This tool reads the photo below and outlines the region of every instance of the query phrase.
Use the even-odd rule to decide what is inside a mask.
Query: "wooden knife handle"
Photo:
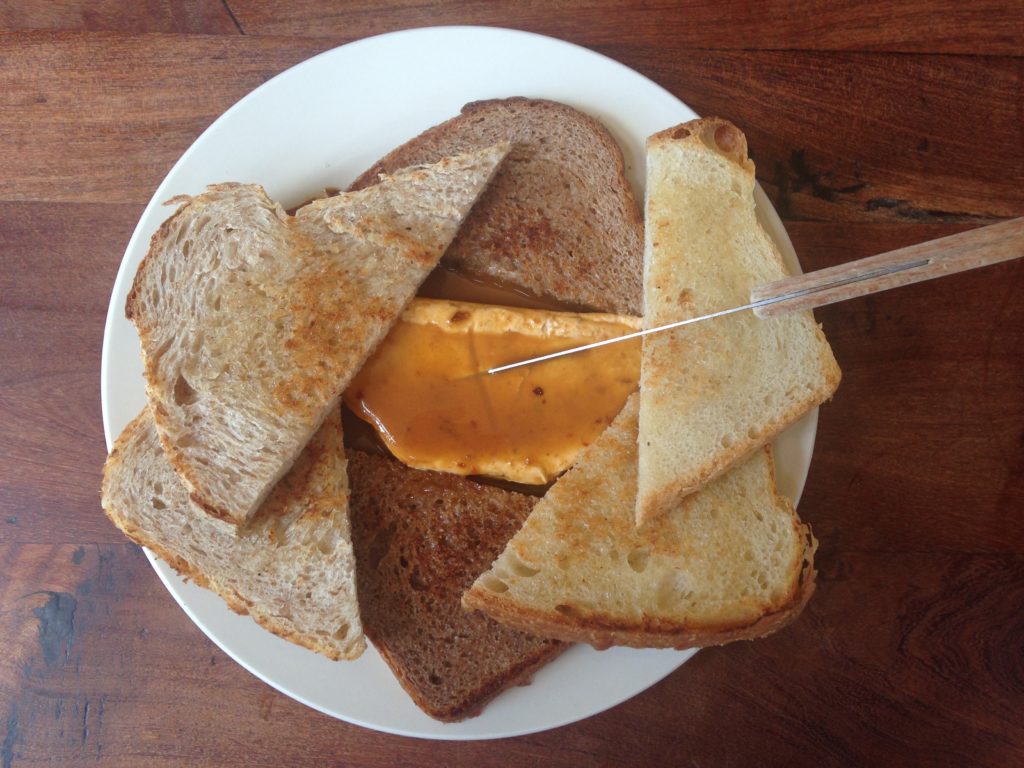
[[[755,287],[751,292],[751,302],[779,298],[775,302],[754,308],[754,313],[761,317],[814,308],[860,296],[1018,258],[1024,256],[1024,217],[903,248],[798,276],[789,277]]]

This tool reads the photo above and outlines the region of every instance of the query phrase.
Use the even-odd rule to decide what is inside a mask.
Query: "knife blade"
[[[880,254],[840,265],[759,285],[752,289],[747,303],[543,355],[490,368],[485,373],[491,375],[569,355],[750,310],[761,319],[794,311],[805,310],[861,296],[994,264],[1024,256],[1024,217]]]

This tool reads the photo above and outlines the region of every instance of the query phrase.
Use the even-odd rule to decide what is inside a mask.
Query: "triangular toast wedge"
[[[192,504],[186,490],[164,456],[148,407],[120,435],[105,464],[101,502],[109,518],[133,541],[149,548],[184,576],[219,594],[236,613],[248,614],[272,632],[335,660],[359,657],[365,647],[356,594],[355,568],[348,515],[348,485],[339,410],[332,412],[244,530],[214,518]]]
[[[636,512],[638,525],[676,508],[680,500],[768,442],[807,411],[830,397],[839,384],[840,372],[827,341],[809,311],[761,319],[745,312],[645,337],[642,356],[639,425],[639,489]],[[646,238],[644,280],[646,328],[748,303],[752,287],[787,275],[779,250],[756,219],[753,195],[755,180],[744,134],[726,120],[711,118],[693,121],[651,136],[647,144]]]
[[[771,454],[764,448],[678,504],[673,510],[639,529],[634,526],[637,449],[637,395],[632,396],[618,417],[534,507],[528,519],[490,569],[477,579],[461,600],[467,609],[477,609],[513,628],[560,640],[586,642],[600,649],[612,645],[680,648],[713,645],[770,634],[796,617],[814,590],[813,554],[816,544],[807,526],[801,524],[790,503],[776,491]]]
[[[473,102],[462,107],[461,114],[423,132],[383,157],[353,183],[352,190],[375,183],[379,173],[391,173],[410,164],[432,162],[449,155],[488,146],[498,141],[510,141],[512,149],[445,255],[443,263],[450,268],[574,306],[618,314],[642,314],[642,273],[643,222],[626,174],[623,154],[613,135],[598,120],[570,106],[549,100],[514,97]]]
[[[564,650],[565,644],[510,629],[484,616],[461,610],[461,594],[498,554],[528,514],[535,498],[448,474],[412,469],[384,456],[349,451],[353,541],[357,558],[358,585],[365,632],[416,704],[433,718],[450,722],[478,715],[489,700],[508,687],[527,682],[533,673]]]
[[[126,314],[135,324],[141,340],[149,401],[163,448],[197,504],[212,515],[238,525],[247,521],[337,402],[341,392],[391,326],[440,257],[507,152],[508,145],[499,145],[399,172],[368,189],[311,202],[291,217],[256,185],[221,184],[196,197],[182,199],[183,206],[156,232],[127,299]]]

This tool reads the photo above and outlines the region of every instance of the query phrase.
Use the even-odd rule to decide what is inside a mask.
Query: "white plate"
[[[105,328],[100,385],[107,446],[146,403],[137,335],[123,313],[128,288],[153,232],[170,212],[161,203],[176,195],[200,193],[209,182],[260,182],[271,197],[290,207],[329,187],[344,187],[383,154],[423,130],[458,113],[466,101],[520,95],[564,101],[602,120],[623,146],[630,180],[642,200],[644,140],[649,134],[694,117],[695,113],[667,91],[625,66],[586,49],[547,37],[497,28],[443,27],[404,31],[366,39],[323,53],[277,76],[239,101],[205,131],[174,166],[151,199],[128,245],[114,287]],[[417,709],[372,647],[356,662],[332,662],[263,631],[249,618],[235,615],[213,594],[182,581],[170,568],[150,556],[154,569],[186,613],[220,648],[248,670],[282,692],[322,712],[365,727],[396,734],[441,739],[475,739],[504,737],[545,730],[593,715],[634,696],[675,670],[694,652],[616,649],[600,652],[579,645],[539,672],[531,685],[507,691],[489,705],[481,716],[458,724],[439,724]],[[775,447],[781,489],[798,500],[810,464],[817,418],[815,411],[779,439]],[[779,219],[760,190],[756,190],[760,216],[793,268],[798,269],[795,254]]]

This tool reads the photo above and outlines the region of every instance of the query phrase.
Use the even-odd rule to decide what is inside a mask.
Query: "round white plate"
[[[127,292],[153,232],[171,212],[161,204],[176,195],[200,193],[208,183],[229,181],[261,183],[272,198],[290,208],[329,187],[343,188],[382,155],[427,128],[454,115],[469,101],[506,96],[542,97],[566,102],[600,119],[622,144],[631,183],[642,201],[645,137],[697,115],[664,89],[621,64],[586,49],[547,37],[497,28],[443,27],[404,31],[361,40],[324,53],[287,70],[240,100],[205,131],[174,166],[149,202],[128,245],[113,291],[104,334],[101,389],[107,447],[146,403],[137,335],[123,314]],[[648,688],[684,663],[694,652],[617,649],[598,652],[587,646],[576,646],[537,674],[532,684],[502,693],[479,717],[455,724],[441,724],[424,715],[404,692],[372,647],[356,662],[333,662],[267,633],[247,617],[235,616],[215,595],[184,582],[169,567],[150,556],[156,572],[190,618],[233,659],[278,690],[324,713],[376,730],[425,738],[470,739],[506,737],[552,728],[599,713]],[[795,501],[800,495],[810,462],[817,416],[814,411],[775,443],[780,486]],[[770,204],[758,189],[758,208],[763,222],[794,269],[799,269],[790,241]]]

